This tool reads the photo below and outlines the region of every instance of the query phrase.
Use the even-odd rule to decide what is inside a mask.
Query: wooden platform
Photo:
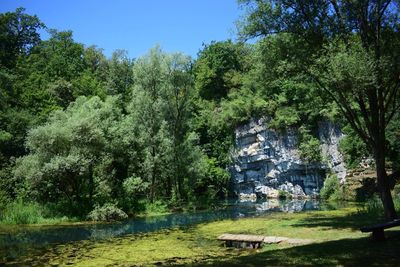
[[[217,239],[221,241],[225,241],[225,245],[228,246],[235,246],[246,247],[250,246],[252,248],[257,248],[261,247],[265,237],[260,235],[254,235],[234,234],[221,234]]]

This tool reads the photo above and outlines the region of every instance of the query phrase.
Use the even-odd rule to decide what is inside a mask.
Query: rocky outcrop
[[[325,157],[327,166],[336,174],[341,183],[344,183],[346,176],[346,169],[343,156],[340,152],[338,148],[339,148],[339,143],[344,134],[340,130],[340,128],[334,125],[330,122],[319,122],[318,128],[319,138],[321,142],[321,154]]]
[[[232,179],[233,189],[236,194],[244,199],[246,194],[255,194],[259,197],[265,197],[270,198],[277,197],[279,190],[286,191],[296,198],[302,198],[308,196],[316,196],[323,184],[326,173],[329,169],[336,173],[339,179],[344,180],[346,173],[343,158],[338,149],[339,140],[343,135],[338,128],[334,124],[327,122],[323,122],[318,125],[322,156],[325,160],[324,163],[320,162],[310,164],[300,159],[298,148],[298,133],[296,128],[288,128],[285,133],[280,133],[272,129],[268,129],[268,123],[266,119],[258,119],[251,122],[236,129],[235,134],[235,148],[232,154],[233,164],[230,169]]]

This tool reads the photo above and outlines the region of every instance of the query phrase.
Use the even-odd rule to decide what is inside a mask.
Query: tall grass
[[[372,216],[377,217],[382,217],[384,213],[384,210],[382,202],[380,198],[376,195],[372,196],[374,197],[368,199],[364,204],[362,208],[359,211],[359,213],[365,213]],[[393,199],[396,211],[400,214],[400,196],[396,195]]]
[[[25,202],[21,200],[15,200],[17,201],[8,204],[0,215],[0,224],[8,224],[12,225],[21,224],[54,224],[69,221],[71,221],[71,219],[65,216],[61,217],[51,216],[52,212],[46,208],[36,203],[32,202]]]

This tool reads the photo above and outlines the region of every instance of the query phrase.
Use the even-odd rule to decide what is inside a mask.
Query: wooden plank
[[[218,237],[218,240],[223,241],[229,241],[246,242],[263,242],[265,236],[257,235],[252,235],[234,234],[223,234]]]

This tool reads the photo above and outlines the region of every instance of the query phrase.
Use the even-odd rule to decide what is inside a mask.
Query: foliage
[[[343,193],[342,195],[343,189],[340,187],[339,180],[336,175],[330,174],[326,177],[323,186],[320,191],[320,194],[321,198],[328,200],[343,200]]]
[[[307,129],[303,127],[300,127],[299,132],[299,146],[300,158],[309,163],[316,162],[320,162],[322,161],[321,150],[321,146],[320,142],[317,138],[313,137]]]
[[[241,81],[241,72],[244,67],[242,59],[247,50],[239,44],[234,44],[229,40],[222,42],[213,42],[208,45],[204,45],[203,49],[198,54],[198,58],[194,66],[195,82],[195,86],[200,96],[201,97],[208,100],[218,100],[224,97],[226,97],[230,90],[240,87]]]
[[[14,66],[20,53],[21,54],[28,54],[32,48],[40,42],[40,36],[38,30],[44,28],[44,24],[39,20],[37,16],[32,16],[24,13],[25,9],[23,8],[17,8],[15,12],[7,12],[3,14],[0,14],[0,55],[0,65],[10,68]]]
[[[16,201],[6,203],[5,207],[0,209],[2,212],[0,216],[0,224],[7,224],[11,225],[16,224],[53,224],[65,222],[69,222],[77,219],[75,218],[69,218],[65,216],[58,214],[54,213],[51,208],[39,204],[35,202],[25,202],[20,199],[14,200]]]
[[[397,217],[390,191],[390,186],[392,182],[386,172],[386,158],[388,154],[386,147],[387,140],[386,135],[388,126],[399,109],[398,97],[399,87],[398,71],[400,67],[398,58],[400,41],[398,32],[400,21],[398,14],[400,7],[389,0],[376,2],[352,1],[308,1],[306,5],[301,1],[289,1],[285,0],[263,1],[244,0],[240,2],[246,10],[246,14],[239,25],[240,33],[244,38],[266,37],[272,34],[281,33],[297,37],[307,43],[305,55],[296,56],[298,62],[302,62],[304,71],[299,71],[307,76],[316,84],[322,98],[336,103],[347,122],[365,144],[370,152],[375,158],[378,184],[385,209],[385,215],[389,220]]]
[[[130,195],[134,195],[138,193],[144,192],[148,189],[149,185],[149,183],[143,182],[143,180],[139,177],[128,177],[123,183],[123,187],[126,194]]]
[[[197,146],[197,135],[190,131],[188,122],[191,112],[189,105],[193,88],[192,79],[190,72],[191,63],[189,58],[179,54],[173,54],[169,55],[162,52],[159,47],[150,50],[149,54],[137,60],[133,68],[135,84],[133,88],[131,101],[128,108],[129,116],[134,123],[143,151],[142,167],[138,174],[144,181],[149,183],[149,198],[152,203],[158,196],[173,197],[180,199],[187,199],[190,194],[190,185],[200,174],[198,168],[202,153]]]
[[[161,200],[157,200],[152,203],[150,202],[145,202],[145,211],[146,215],[157,215],[164,214],[168,212],[168,208],[166,203],[165,202]]]
[[[110,222],[123,220],[128,218],[127,214],[116,206],[115,204],[107,203],[102,206],[95,206],[95,207],[87,216],[89,220],[96,221]]]
[[[362,207],[358,211],[359,213],[363,214],[368,214],[375,217],[380,217],[383,212],[384,209],[381,201],[378,195],[373,195],[372,197],[366,200]],[[394,196],[394,201],[395,207],[397,211],[400,211],[400,198],[397,194],[397,196]]]
[[[347,168],[354,168],[358,166],[362,159],[369,155],[368,150],[364,142],[359,138],[351,127],[348,126],[343,128],[343,133],[345,134],[344,138],[340,142],[340,151],[343,153]]]
[[[269,127],[282,131],[292,127],[299,128],[299,150],[301,159],[310,163],[321,161],[320,144],[315,135],[317,122],[326,119],[340,123],[346,135],[340,145],[348,166],[355,166],[363,155],[375,153],[372,144],[379,144],[394,170],[399,169],[398,95],[399,43],[395,5],[382,13],[381,32],[371,35],[378,28],[369,26],[371,33],[357,27],[362,24],[375,25],[377,21],[359,19],[364,16],[357,1],[308,1],[306,5],[301,1],[276,0],[270,1],[240,0],[246,13],[239,25],[239,36],[244,39],[258,37],[254,44],[235,43],[229,40],[203,45],[196,60],[179,53],[166,53],[156,46],[145,55],[135,60],[129,58],[126,51],[118,50],[108,59],[97,46],[87,47],[75,41],[71,31],[49,30],[49,39],[41,40],[38,32],[45,27],[36,16],[26,15],[22,9],[0,15],[0,194],[5,203],[21,198],[26,202],[33,201],[55,212],[83,217],[96,206],[98,210],[108,203],[117,203],[124,212],[131,214],[148,210],[155,212],[166,210],[165,202],[170,206],[228,196],[229,173],[235,128],[255,118],[269,117]],[[328,197],[341,199],[344,193],[327,177]],[[374,101],[373,90],[379,91],[385,89],[384,107],[374,112],[374,105],[383,101]],[[368,13],[384,8],[379,3],[369,2]],[[371,134],[377,129],[382,129],[379,142],[370,143],[379,135]],[[381,121],[383,115],[386,125],[375,127],[374,121]],[[388,112],[377,118],[373,116],[383,110]],[[381,39],[372,42],[380,33]],[[315,18],[312,23],[306,18]]]
[[[199,201],[215,199],[218,197],[225,197],[227,194],[227,190],[226,188],[229,181],[229,174],[226,169],[219,167],[217,163],[217,159],[213,158],[208,158],[206,155],[202,160],[202,165],[201,169],[203,173],[202,179],[198,179],[194,185],[194,191]]]
[[[90,99],[81,97],[65,111],[57,111],[52,114],[48,123],[31,130],[28,135],[26,144],[31,154],[21,158],[17,162],[14,173],[16,178],[25,180],[27,185],[26,194],[42,202],[53,201],[57,202],[65,198],[69,201],[70,206],[82,211],[89,208],[92,204],[95,188],[99,188],[102,181],[106,183],[113,183],[113,181],[107,181],[108,176],[99,177],[100,181],[92,178],[96,167],[104,162],[105,158],[111,157],[113,153],[118,154],[118,146],[113,146],[118,135],[118,128],[117,124],[121,116],[121,111],[118,107],[116,98],[109,97],[104,103],[97,96]]]
[[[33,224],[37,223],[43,219],[41,208],[38,204],[34,203],[25,203],[21,201],[17,201],[8,205],[4,212],[1,219],[2,223],[7,224]]]

